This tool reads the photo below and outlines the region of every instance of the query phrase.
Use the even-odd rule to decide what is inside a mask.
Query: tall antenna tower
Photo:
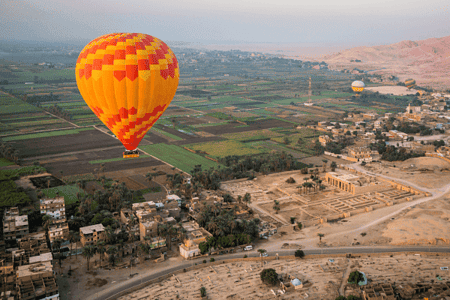
[[[309,77],[309,85],[308,98],[308,102],[311,103],[311,97],[312,93],[311,86],[311,77]]]

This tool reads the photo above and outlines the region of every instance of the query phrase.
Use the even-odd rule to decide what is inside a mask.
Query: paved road
[[[379,253],[406,252],[425,252],[450,253],[450,247],[369,247],[347,247],[345,248],[327,248],[304,250],[306,255],[319,254],[346,254],[350,253],[356,255],[356,254]],[[119,283],[115,286],[86,298],[86,300],[96,299],[107,300],[115,299],[115,295],[120,292],[130,289],[142,283],[174,272],[194,265],[195,263],[200,264],[204,258],[200,258],[194,260],[186,261],[174,267],[161,271],[150,274],[144,274],[133,278],[121,283]],[[258,257],[261,255],[255,250],[242,253],[215,256],[215,260],[219,261],[243,257],[244,253],[251,257]],[[274,256],[277,252],[279,256],[294,255],[295,250],[282,250],[274,252],[268,252],[269,256]]]

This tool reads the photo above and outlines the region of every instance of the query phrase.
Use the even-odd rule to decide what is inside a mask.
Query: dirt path
[[[347,282],[346,277],[347,279],[350,274],[351,268],[351,266],[350,262],[347,258],[347,267],[344,273],[343,274],[341,285],[339,289],[339,295],[344,296],[345,290],[345,286]]]

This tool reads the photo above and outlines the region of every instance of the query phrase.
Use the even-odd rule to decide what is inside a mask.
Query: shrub
[[[366,236],[366,232],[364,232],[360,234],[362,235],[360,236],[364,236],[362,237]]]
[[[216,260],[214,258],[210,258],[210,262],[214,262]]]
[[[297,225],[300,230],[301,230],[303,226],[301,222],[298,222]]]
[[[334,300],[347,300],[347,298],[343,296],[339,296]]]
[[[204,263],[208,262],[205,260],[207,259],[203,260],[203,264]]]
[[[362,281],[364,281],[364,277],[363,274],[358,271],[354,271],[349,275],[348,282],[351,284],[357,284]]]
[[[294,217],[292,217],[290,218],[291,224],[295,224],[295,219],[297,218]]]
[[[244,254],[244,258],[247,258],[249,256],[245,255]]]
[[[297,250],[295,253],[295,257],[304,258],[305,254],[304,255],[304,251],[300,250]]]
[[[357,296],[351,295],[350,294],[347,298],[347,300],[361,300],[361,298]]]
[[[271,269],[265,269],[260,273],[260,277],[263,282],[270,285],[276,285],[278,282],[278,275],[274,269],[270,268]]]
[[[205,297],[206,295],[206,288],[205,287],[201,287],[200,289],[201,297]]]

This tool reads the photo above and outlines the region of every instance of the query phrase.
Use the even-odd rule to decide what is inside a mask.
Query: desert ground
[[[281,299],[335,299],[340,293],[345,295],[356,294],[358,289],[346,282],[349,274],[355,270],[365,273],[371,283],[402,284],[421,282],[428,283],[436,280],[437,275],[441,276],[443,282],[450,280],[449,272],[440,270],[440,266],[447,266],[450,262],[450,258],[446,256],[426,255],[419,256],[411,254],[377,255],[362,256],[349,259],[341,256],[319,257],[306,258],[302,260],[287,257],[276,260],[261,261],[257,258],[250,261],[244,260],[207,265],[202,268],[175,274],[171,278],[153,284],[118,299],[124,300],[139,299],[200,299],[200,287],[205,287],[208,299],[273,299],[275,294]],[[270,286],[262,283],[259,275],[262,270],[268,268],[273,268],[279,274],[285,274],[298,279],[303,283],[303,288],[288,291],[284,294],[280,292],[280,286]]]

